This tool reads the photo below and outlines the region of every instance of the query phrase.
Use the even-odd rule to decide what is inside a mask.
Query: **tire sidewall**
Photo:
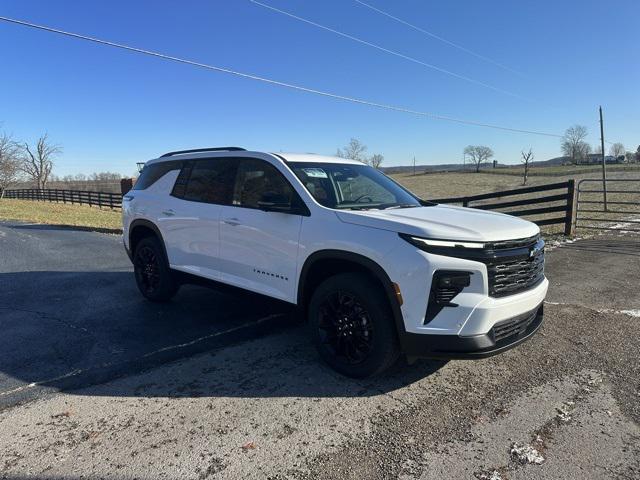
[[[164,302],[170,300],[175,294],[178,288],[168,264],[163,248],[158,239],[154,237],[142,238],[136,247],[134,255],[134,274],[137,286],[144,297],[155,302]],[[159,287],[152,292],[146,291],[139,282],[135,260],[140,250],[145,247],[152,249],[158,261],[159,275]]]
[[[386,294],[381,287],[365,275],[357,273],[346,273],[331,277],[323,282],[315,291],[310,302],[308,310],[308,323],[313,341],[322,359],[337,371],[347,376],[357,378],[366,378],[380,373],[390,367],[399,358],[399,346],[391,311]],[[321,304],[327,297],[337,290],[348,292],[354,296],[362,306],[366,309],[373,327],[373,345],[369,358],[359,364],[351,365],[337,357],[322,343],[319,331],[319,317]]]

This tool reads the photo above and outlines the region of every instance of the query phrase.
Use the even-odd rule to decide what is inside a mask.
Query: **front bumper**
[[[406,332],[402,334],[400,339],[403,351],[408,358],[475,359],[488,357],[501,353],[526,341],[539,329],[543,321],[543,304],[541,303],[535,309],[497,323],[486,333],[472,336],[419,334]]]

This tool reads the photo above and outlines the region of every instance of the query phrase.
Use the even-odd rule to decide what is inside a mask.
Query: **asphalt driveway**
[[[0,409],[52,390],[77,388],[104,381],[247,338],[254,338],[293,322],[292,311],[281,303],[250,295],[230,295],[195,286],[184,286],[173,302],[161,305],[145,301],[137,291],[130,262],[123,249],[121,236],[73,230],[56,226],[0,223],[0,389]]]

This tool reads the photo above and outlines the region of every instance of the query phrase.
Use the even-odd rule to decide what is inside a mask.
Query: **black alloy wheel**
[[[347,272],[332,276],[324,281],[316,288],[308,305],[308,317],[310,332],[319,354],[325,362],[337,371],[349,377],[360,378],[370,377],[385,371],[397,361],[400,355],[400,349],[395,321],[391,309],[390,301],[380,283],[369,275],[357,272]]]
[[[160,268],[159,261],[156,254],[151,247],[145,245],[136,250],[135,264],[134,262],[135,268],[136,279],[144,294],[152,294],[159,288],[160,282]]]
[[[349,364],[356,365],[366,361],[373,347],[373,325],[368,312],[352,293],[341,291],[335,291],[328,295],[320,305],[318,326],[321,342],[326,345],[336,357],[343,359]]]
[[[179,287],[179,283],[175,279],[166,259],[162,245],[157,237],[145,237],[135,247],[133,261],[135,278],[137,286],[144,297],[155,302],[164,302],[170,300],[176,293]]]

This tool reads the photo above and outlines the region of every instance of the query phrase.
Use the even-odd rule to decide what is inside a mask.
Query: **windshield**
[[[290,162],[290,167],[316,201],[325,207],[337,209],[377,209],[417,207],[421,205],[418,199],[406,190],[375,168],[365,165],[299,162]]]

